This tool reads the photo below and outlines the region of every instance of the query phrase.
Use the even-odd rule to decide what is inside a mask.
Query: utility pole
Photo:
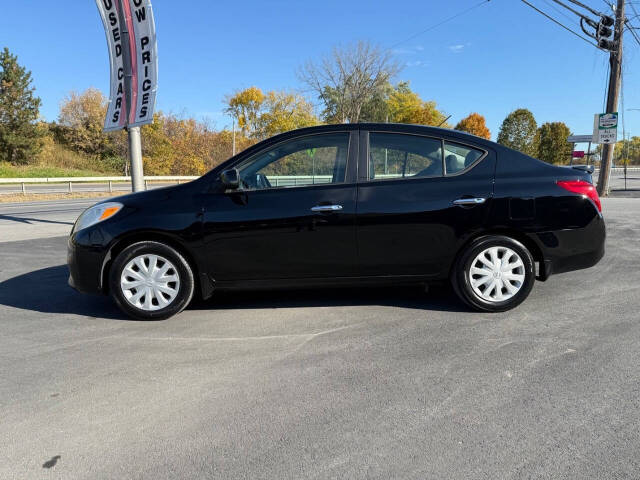
[[[232,119],[232,156],[235,156],[236,152],[236,140],[235,121],[235,116],[233,116]]]
[[[608,89],[606,108],[606,113],[613,113],[617,111],[618,100],[621,80],[623,45],[623,35],[625,23],[625,0],[617,0],[614,39],[614,48],[610,50],[610,75]],[[615,145],[615,143],[604,144],[602,150],[601,164],[597,187],[598,194],[603,197],[607,196],[609,192],[609,181]]]
[[[625,137],[623,132],[623,144],[625,148],[626,153],[624,155],[624,172],[625,192],[627,189],[627,167],[629,159],[629,142],[630,142],[629,138],[624,139],[626,138]]]

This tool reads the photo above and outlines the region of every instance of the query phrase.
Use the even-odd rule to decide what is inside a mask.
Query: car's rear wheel
[[[192,270],[189,264],[180,253],[168,245],[157,242],[146,241],[133,244],[126,248],[116,257],[110,272],[110,290],[112,298],[121,310],[130,316],[142,320],[165,319],[182,311],[190,302],[194,292],[194,279]]]
[[[491,235],[477,239],[462,252],[452,273],[452,283],[456,292],[461,299],[477,310],[493,312],[505,311],[514,308],[525,300],[529,294],[535,281],[535,267],[532,255],[523,244],[507,236]]]

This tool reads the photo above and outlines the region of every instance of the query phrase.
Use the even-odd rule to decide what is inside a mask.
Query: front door
[[[361,169],[369,172],[358,185],[358,206],[357,229],[360,273],[367,276],[390,275],[413,275],[435,277],[446,276],[454,255],[466,235],[481,229],[484,224],[492,196],[495,155],[479,148],[439,138],[387,132],[363,132],[361,160]]]
[[[355,230],[356,187],[355,182],[355,163],[357,159],[358,131],[307,135],[283,141],[238,162],[235,166],[239,171],[242,186],[237,191],[212,193],[204,197],[204,252],[208,261],[208,272],[216,282],[255,280],[338,277],[355,275],[356,257]]]

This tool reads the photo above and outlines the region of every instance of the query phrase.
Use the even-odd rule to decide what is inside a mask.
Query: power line
[[[625,23],[627,26],[627,30],[631,33],[633,37],[640,46],[640,38],[633,28],[630,26],[630,22],[627,20],[626,19]]]
[[[613,10],[613,4],[607,1],[608,0],[603,0],[604,3],[612,10]]]
[[[587,5],[584,4],[577,0],[567,0],[570,2],[581,7],[586,10],[590,11],[593,14],[597,16],[601,16],[602,14]],[[606,0],[605,3],[607,3]]]
[[[582,18],[588,19],[588,17],[587,17],[580,12],[565,4],[558,0],[552,0],[556,3],[562,6],[576,15]],[[597,12],[596,15],[600,15]]]
[[[640,39],[639,41],[635,31],[635,27],[631,26],[630,20],[628,18],[626,22],[628,27],[632,32],[632,33],[638,42],[640,43]],[[634,15],[633,19],[637,18],[640,16],[637,11],[633,3],[631,1],[629,4],[634,14]]]
[[[636,18],[639,16],[637,11],[633,3],[631,1],[629,4],[635,16],[633,17]]]
[[[548,6],[561,15],[573,23],[577,26],[579,26],[575,19],[556,6],[548,0],[543,0]]]
[[[640,38],[635,30],[635,27],[632,26],[630,19],[627,18],[625,21],[627,28],[631,33],[634,38],[639,45],[640,45]],[[638,17],[639,16],[633,2],[628,2],[628,4],[631,8],[635,16],[633,17],[634,19]]]
[[[492,0],[483,0],[477,4],[452,16],[445,19],[417,33],[412,35],[401,41],[389,47],[391,49],[396,47],[423,34],[428,32],[454,19],[459,17],[480,6],[490,2]]]
[[[558,25],[571,33],[581,39],[593,46],[600,49],[598,45],[592,42],[585,37],[584,37],[565,25],[546,13],[530,3],[526,0],[521,0],[521,1],[541,14]]]

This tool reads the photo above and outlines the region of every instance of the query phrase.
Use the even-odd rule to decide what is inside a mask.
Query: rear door
[[[360,172],[358,190],[357,234],[359,271],[364,276],[393,275],[416,275],[432,277],[446,277],[456,251],[466,238],[483,227],[491,201],[495,163],[495,153],[477,146],[443,138],[393,132],[362,131],[360,146]]]
[[[236,164],[242,180],[242,188],[232,192],[219,191],[204,196],[204,255],[207,259],[209,273],[217,282],[233,281],[353,276],[356,272],[355,218],[356,198],[355,172],[357,167],[358,132],[339,131],[306,135],[289,139],[260,151]]]

